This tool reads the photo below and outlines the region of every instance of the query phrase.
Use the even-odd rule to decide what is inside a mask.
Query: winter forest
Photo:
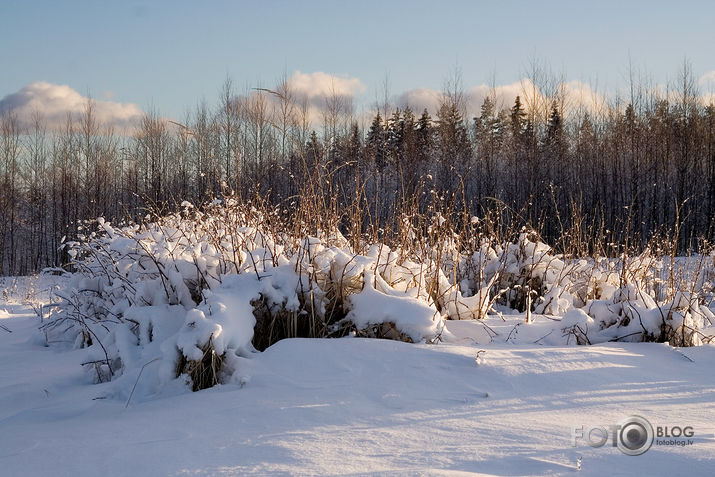
[[[494,93],[486,96],[478,114],[468,116],[458,74],[447,81],[436,111],[412,110],[409,105],[394,106],[388,96],[367,115],[357,115],[351,97],[338,94],[323,96],[322,117],[309,116],[307,100],[296,97],[285,77],[271,88],[256,87],[239,94],[229,78],[225,81],[215,102],[202,101],[181,120],[166,119],[159,110],[146,113],[139,123],[117,131],[97,119],[92,99],[87,100],[80,115],[68,114],[62,128],[48,129],[40,111],[31,118],[18,118],[9,108],[0,114],[0,274],[25,275],[50,267],[70,266],[62,244],[82,237],[84,221],[101,217],[114,223],[140,222],[178,209],[183,200],[199,206],[227,197],[275,208],[284,216],[294,216],[299,207],[313,201],[312,210],[336,225],[345,236],[362,236],[395,244],[401,218],[438,211],[451,217],[457,228],[472,217],[490,216],[501,227],[530,227],[560,252],[580,256],[593,254],[614,257],[625,250],[642,251],[651,241],[667,245],[682,256],[707,246],[715,231],[715,106],[703,102],[687,62],[665,90],[632,81],[628,95],[614,95],[585,103],[567,95],[562,79],[535,65],[517,98],[507,104]]]

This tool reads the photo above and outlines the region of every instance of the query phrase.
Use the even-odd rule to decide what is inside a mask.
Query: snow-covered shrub
[[[710,339],[701,331],[712,324],[712,255],[703,258],[694,278],[684,278],[678,292],[663,295],[664,264],[647,250],[639,256],[614,259],[564,258],[524,229],[511,240],[481,234],[474,239],[457,234],[443,214],[421,219],[422,230],[405,218],[401,239],[393,245],[346,238],[331,224],[305,235],[307,227],[289,221],[274,209],[257,209],[228,197],[199,210],[184,202],[182,211],[139,225],[115,226],[98,218],[95,231],[66,246],[76,269],[69,286],[58,292],[59,301],[43,327],[48,342],[67,342],[90,349],[86,362],[99,382],[135,376],[149,363],[156,363],[151,393],[180,378],[198,389],[237,379],[243,359],[283,338],[344,336],[350,332],[362,336],[434,343],[450,336],[443,320],[482,319],[496,313],[495,304],[528,312],[525,322],[530,324],[530,312],[565,317],[560,326],[563,335],[582,345],[610,340],[665,341],[682,346],[699,344]]]
[[[700,296],[686,292],[677,292],[675,297],[664,308],[666,313],[661,322],[660,326],[661,340],[669,342],[672,346],[696,346],[706,342],[712,342],[714,337],[705,335],[700,331],[709,325],[715,324],[715,316],[711,310],[700,303]]]
[[[480,318],[485,316],[495,302],[519,311],[529,309],[542,314],[562,315],[573,307],[582,307],[588,299],[609,291],[611,286],[607,284],[617,278],[616,274],[607,272],[592,260],[567,260],[553,252],[552,248],[539,240],[533,233],[522,232],[514,242],[497,243],[487,240],[471,255],[462,257],[460,264],[462,275],[459,280],[461,295],[452,299],[454,312],[448,313],[450,318],[457,319],[463,317]],[[460,313],[469,299],[479,303],[477,316]],[[475,310],[476,306],[468,306],[467,309]]]
[[[251,301],[263,299],[272,307],[277,302],[291,305],[298,300],[293,271],[286,257],[281,255],[281,246],[252,224],[260,224],[261,215],[252,211],[244,215],[230,204],[213,206],[205,213],[187,210],[143,226],[115,227],[99,218],[97,231],[86,237],[83,242],[68,244],[79,271],[75,276],[70,290],[64,293],[58,311],[44,327],[46,334],[72,338],[77,346],[90,346],[96,356],[88,362],[94,365],[98,380],[103,381],[139,364],[141,360],[161,358],[178,374],[186,373],[193,378],[195,389],[216,383],[218,378],[212,368],[222,368],[225,355],[251,352],[255,320]],[[292,277],[280,284],[279,279],[287,273]],[[264,276],[269,269],[283,272]],[[159,341],[161,349],[154,349],[152,343]],[[148,356],[150,350],[160,356]],[[241,285],[237,286],[235,280],[240,277]]]
[[[381,286],[371,292],[394,311],[383,315],[381,321],[369,318],[371,324],[391,323],[412,341],[432,341],[440,339],[442,316],[437,312],[429,290],[429,273],[439,272],[433,265],[424,266],[407,260],[397,261],[400,254],[381,244],[370,247],[366,256],[352,252],[338,230],[318,237],[297,238],[271,230],[265,214],[228,202],[211,205],[204,213],[187,206],[184,211],[143,225],[116,227],[99,218],[96,231],[79,241],[67,245],[78,269],[51,319],[42,327],[47,336],[74,342],[74,346],[90,348],[90,365],[98,382],[115,379],[149,362],[160,361],[157,381],[164,383],[184,375],[196,390],[230,379],[237,370],[237,357],[244,357],[285,337],[342,335],[352,330],[359,331],[368,324],[359,302],[371,291],[368,285],[379,279]],[[430,310],[429,314],[412,315],[414,310]]]
[[[583,310],[598,328],[588,335],[590,342],[617,341],[648,341],[667,342],[674,346],[696,346],[713,339],[701,331],[707,326],[715,324],[714,314],[705,306],[700,304],[700,298],[696,295],[680,291],[670,300],[664,303],[659,303],[635,283],[627,283],[617,290],[610,299],[591,300]]]

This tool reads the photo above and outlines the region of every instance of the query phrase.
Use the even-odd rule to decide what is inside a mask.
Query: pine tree
[[[497,181],[500,158],[503,148],[505,116],[503,112],[497,113],[495,102],[491,98],[486,97],[481,107],[481,115],[474,119],[475,125],[477,152],[477,164],[480,168],[479,173],[480,185],[479,189],[485,197],[494,197],[498,189]]]
[[[520,98],[520,96],[516,96],[514,105],[510,111],[510,127],[513,138],[521,140],[526,126],[526,119],[527,115],[523,108]]]
[[[439,107],[436,132],[437,139],[436,150],[439,167],[437,177],[437,182],[442,190],[455,191],[460,177],[464,177],[468,173],[471,162],[472,151],[463,117],[456,103],[448,99]]]
[[[309,175],[313,173],[316,168],[320,167],[323,155],[323,147],[319,139],[315,130],[313,130],[310,135],[308,142],[306,145],[306,162],[308,169],[306,172]]]
[[[378,172],[382,171],[386,163],[387,143],[386,139],[387,139],[382,117],[379,112],[378,112],[372,122],[366,139],[366,146],[369,156],[373,161]]]
[[[546,141],[545,145],[553,150],[561,147],[563,142],[563,123],[561,115],[559,111],[558,105],[555,100],[552,104],[551,112],[549,116],[547,126]]]

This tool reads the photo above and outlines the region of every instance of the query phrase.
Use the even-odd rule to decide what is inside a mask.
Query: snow
[[[444,328],[444,322],[435,306],[411,296],[407,293],[395,290],[380,277],[373,272],[365,272],[364,286],[362,292],[350,296],[351,310],[346,319],[351,321],[361,330],[371,325],[385,323],[394,323],[401,332],[409,336],[413,342],[430,341],[441,335]],[[380,291],[376,290],[375,283],[380,287]]]
[[[654,343],[609,343],[590,346],[545,346],[528,341],[555,322],[545,315],[535,315],[533,324],[517,326],[517,337],[505,343],[504,337],[523,319],[523,315],[506,315],[488,323],[502,339],[485,340],[485,323],[470,320],[445,322],[453,338],[440,344],[414,344],[362,338],[282,340],[262,353],[239,358],[239,380],[194,393],[177,384],[154,395],[139,391],[127,402],[132,385],[152,382],[151,374],[160,363],[149,363],[140,377],[125,375],[109,383],[96,384],[80,365],[87,357],[86,350],[60,350],[37,339],[40,320],[30,306],[8,301],[0,304],[0,323],[12,332],[0,330],[0,473],[10,476],[77,475],[265,475],[269,474],[392,475],[573,475],[581,458],[580,475],[712,475],[715,455],[715,345],[681,348]],[[572,426],[611,424],[633,414],[643,415],[654,425],[691,425],[695,431],[693,446],[654,446],[642,456],[630,457],[611,447],[592,448],[582,443],[572,446]],[[589,318],[582,310],[565,316],[568,325],[587,322]]]

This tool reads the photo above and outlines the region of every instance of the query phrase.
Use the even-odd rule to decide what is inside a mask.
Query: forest
[[[356,113],[352,97],[335,94],[324,97],[319,119],[309,113],[308,101],[295,95],[285,77],[274,88],[249,88],[239,95],[229,78],[223,85],[214,107],[203,101],[178,122],[150,109],[132,130],[116,130],[96,119],[94,101],[87,98],[82,115],[68,115],[62,128],[48,128],[40,111],[31,118],[20,118],[10,109],[0,113],[0,275],[25,275],[50,267],[67,266],[70,260],[61,244],[82,238],[85,221],[100,217],[117,224],[143,221],[177,210],[184,201],[200,206],[229,197],[291,216],[301,205],[333,222],[347,236],[370,236],[372,243],[393,241],[402,219],[438,211],[458,225],[489,216],[500,227],[529,227],[563,254],[615,256],[624,249],[641,250],[651,242],[668,243],[679,255],[699,250],[714,238],[715,222],[715,105],[704,102],[687,63],[666,90],[632,80],[629,94],[608,96],[586,108],[567,96],[563,80],[535,68],[512,103],[505,104],[494,94],[487,95],[478,114],[468,115],[459,79],[447,81],[437,111],[415,111],[408,105],[376,104],[367,117]]]

